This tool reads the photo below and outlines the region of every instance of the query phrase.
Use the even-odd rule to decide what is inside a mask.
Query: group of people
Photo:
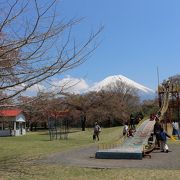
[[[133,136],[133,135],[135,131],[135,125],[134,124],[130,124],[129,127],[127,121],[124,126],[123,133],[124,137],[126,135],[129,137]],[[99,135],[101,131],[101,129],[100,125],[96,122],[95,121],[93,132],[93,140],[96,141],[96,140],[99,141]]]
[[[150,117],[150,121],[151,120],[155,120],[154,129],[154,134],[156,137],[156,141],[158,148],[160,148],[162,152],[168,152],[167,139],[167,137],[170,138],[172,137],[166,133],[160,123],[158,116],[153,116],[153,118],[152,119]],[[127,121],[124,125],[123,132],[123,136],[132,137],[134,136],[135,129],[135,125],[131,123],[130,124],[130,126]],[[98,140],[99,142],[99,135],[101,131],[101,128],[97,122],[95,122],[93,133],[93,140]],[[180,139],[180,133],[179,126],[178,122],[174,121],[172,123],[172,135],[178,136],[178,139]],[[130,122],[131,122],[132,119],[130,117]]]
[[[156,139],[157,147],[160,148],[161,152],[167,152],[169,151],[167,143],[167,137],[171,138],[170,135],[167,134],[164,130],[160,123],[158,118],[156,118],[155,121],[156,121],[154,125],[154,133],[156,137]]]
[[[126,122],[123,129],[123,133],[124,137],[126,134],[129,138],[130,137],[134,136],[135,128],[135,126],[131,124],[129,126],[127,122]],[[101,129],[100,125],[96,122],[95,121],[93,132],[93,140],[96,141],[96,140],[99,141],[99,135],[101,131]]]
[[[156,137],[156,140],[158,148],[161,148],[159,149],[163,152],[168,152],[167,137],[170,138],[172,137],[166,133],[160,123],[158,118],[156,118],[155,121],[156,121],[154,127],[154,133]],[[178,137],[179,138],[180,138],[179,135],[179,124],[174,120],[172,123],[172,135],[177,135]]]
[[[167,138],[171,138],[171,136],[167,134],[167,133],[162,126],[159,120],[160,112],[156,115],[151,115],[150,117],[150,121],[154,121],[155,119],[154,130],[154,134],[156,137],[156,143],[158,147],[163,152],[167,152],[169,151],[167,143]],[[123,132],[123,136],[127,136],[128,137],[133,136],[133,134],[135,131],[135,127],[131,120],[133,119],[130,115],[130,124],[127,123],[127,121],[124,125]],[[174,121],[172,123],[172,135],[177,136],[179,140],[180,138],[180,133],[179,126],[178,122]]]
[[[128,123],[126,122],[123,129],[123,136],[132,137],[134,136],[135,129],[128,125]]]
[[[136,121],[135,123],[136,120],[134,116],[133,115],[133,114],[130,115],[129,124],[127,120],[127,122],[125,122],[123,130],[123,136],[132,137],[133,137],[136,130],[136,125],[135,127]]]

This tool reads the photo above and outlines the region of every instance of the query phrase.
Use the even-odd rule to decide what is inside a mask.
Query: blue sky
[[[110,75],[114,75],[121,74],[139,83],[155,90],[158,82],[157,77],[157,66],[159,70],[160,81],[161,81],[173,75],[180,74],[180,13],[179,9],[180,5],[180,0],[100,0],[61,0],[58,7],[58,12],[67,18],[76,17],[83,17],[85,18],[79,26],[80,27],[74,30],[78,37],[88,37],[88,33],[93,29],[96,30],[102,23],[105,27],[99,38],[101,44],[92,55],[84,64],[73,70],[66,73],[69,75],[76,78],[84,78],[89,83],[97,82]]]

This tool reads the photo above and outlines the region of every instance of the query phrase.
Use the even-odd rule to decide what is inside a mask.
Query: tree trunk
[[[81,125],[82,131],[85,131],[86,121],[86,116],[84,115],[85,116],[81,116]]]
[[[30,126],[30,131],[33,131],[33,123],[31,123]]]
[[[111,119],[112,118],[108,117],[108,126],[111,127]]]

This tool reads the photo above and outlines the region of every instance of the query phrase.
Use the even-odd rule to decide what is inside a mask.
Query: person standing
[[[96,140],[96,138],[99,142],[99,135],[101,131],[101,127],[99,126],[97,122],[95,122],[94,131],[93,136],[93,140]]]
[[[156,137],[156,143],[159,149],[160,145],[160,136],[161,128],[162,128],[158,118],[156,118],[155,121],[156,121],[154,125],[154,133]]]
[[[131,129],[135,129],[135,118],[132,113],[130,116],[130,127]]]
[[[177,135],[178,137],[178,139],[180,139],[179,132],[179,124],[174,120],[172,123],[172,129],[173,127],[172,135],[175,136]]]

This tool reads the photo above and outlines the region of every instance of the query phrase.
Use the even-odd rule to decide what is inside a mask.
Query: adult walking
[[[93,140],[96,140],[96,138],[99,142],[99,135],[101,131],[101,128],[97,122],[95,122],[94,131],[93,136]]]
[[[155,121],[156,121],[154,125],[154,133],[156,137],[156,143],[159,149],[160,147],[160,134],[162,126],[161,125],[158,118],[156,118]]]
[[[131,114],[130,117],[130,127],[131,129],[135,129],[135,118],[133,114]]]

